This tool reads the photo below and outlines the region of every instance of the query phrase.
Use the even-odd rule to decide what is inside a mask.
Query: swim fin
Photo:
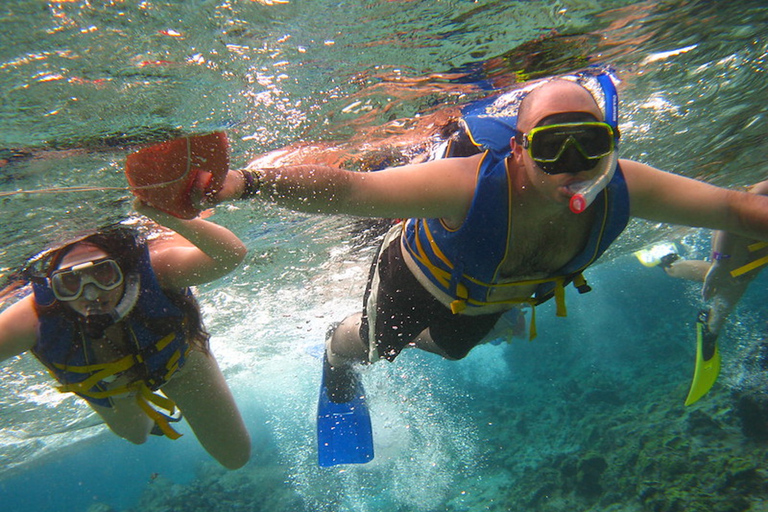
[[[365,392],[356,371],[351,368],[332,368],[324,355],[323,362],[323,374],[318,404],[317,420],[318,466],[325,467],[341,464],[367,463],[374,458],[373,437],[370,417],[365,398]],[[346,399],[342,402],[331,401],[331,396],[337,399]]]
[[[717,335],[710,331],[708,325],[708,311],[702,310],[699,314],[696,325],[697,342],[696,351],[696,359],[694,375],[688,395],[685,402],[686,406],[692,405],[706,394],[717,380],[720,370],[721,360],[717,344]]]

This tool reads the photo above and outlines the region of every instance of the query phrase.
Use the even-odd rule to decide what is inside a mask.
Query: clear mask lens
[[[56,299],[63,301],[72,301],[81,297],[86,284],[92,284],[104,291],[110,291],[118,287],[123,281],[123,275],[118,263],[110,258],[76,265],[70,268],[55,271],[50,277],[51,288]]]

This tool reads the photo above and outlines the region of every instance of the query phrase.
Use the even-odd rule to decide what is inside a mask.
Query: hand
[[[191,192],[191,196],[192,204],[201,210],[212,207],[219,203],[239,198],[242,194],[244,184],[242,173],[238,171],[230,170],[227,174],[223,183],[219,190],[211,192],[205,191],[210,181],[210,174],[201,172],[197,179]],[[207,175],[207,179],[201,175]]]

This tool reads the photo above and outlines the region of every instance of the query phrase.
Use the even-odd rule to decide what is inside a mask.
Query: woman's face
[[[60,301],[82,316],[110,313],[119,303],[124,291],[124,284],[120,275],[120,284],[111,290],[106,290],[91,281],[91,277],[102,278],[89,273],[95,271],[86,264],[110,257],[105,251],[95,246],[81,243],[73,247],[62,259],[57,269],[52,276],[61,271],[87,265],[81,272],[75,270],[70,276],[70,280],[74,282],[72,289],[78,290],[78,277],[82,277],[80,285],[82,286],[79,296],[73,300]]]

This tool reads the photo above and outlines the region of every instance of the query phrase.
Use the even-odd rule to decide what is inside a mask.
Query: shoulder
[[[748,188],[748,192],[761,195],[768,195],[768,180],[766,180],[755,184]]]
[[[182,262],[187,252],[194,253],[200,250],[175,232],[169,232],[149,241],[147,245],[150,267],[149,269],[162,284],[167,279],[169,274],[173,274],[177,265]]]
[[[653,176],[654,174],[663,172],[649,165],[632,160],[624,159],[620,159],[619,164],[625,177],[629,180],[641,181]]]
[[[30,293],[29,294],[16,302],[4,310],[0,314],[0,318],[5,320],[9,319],[20,320],[24,319],[26,322],[36,324],[38,318],[35,306],[34,294]],[[35,322],[28,322],[32,320]]]

